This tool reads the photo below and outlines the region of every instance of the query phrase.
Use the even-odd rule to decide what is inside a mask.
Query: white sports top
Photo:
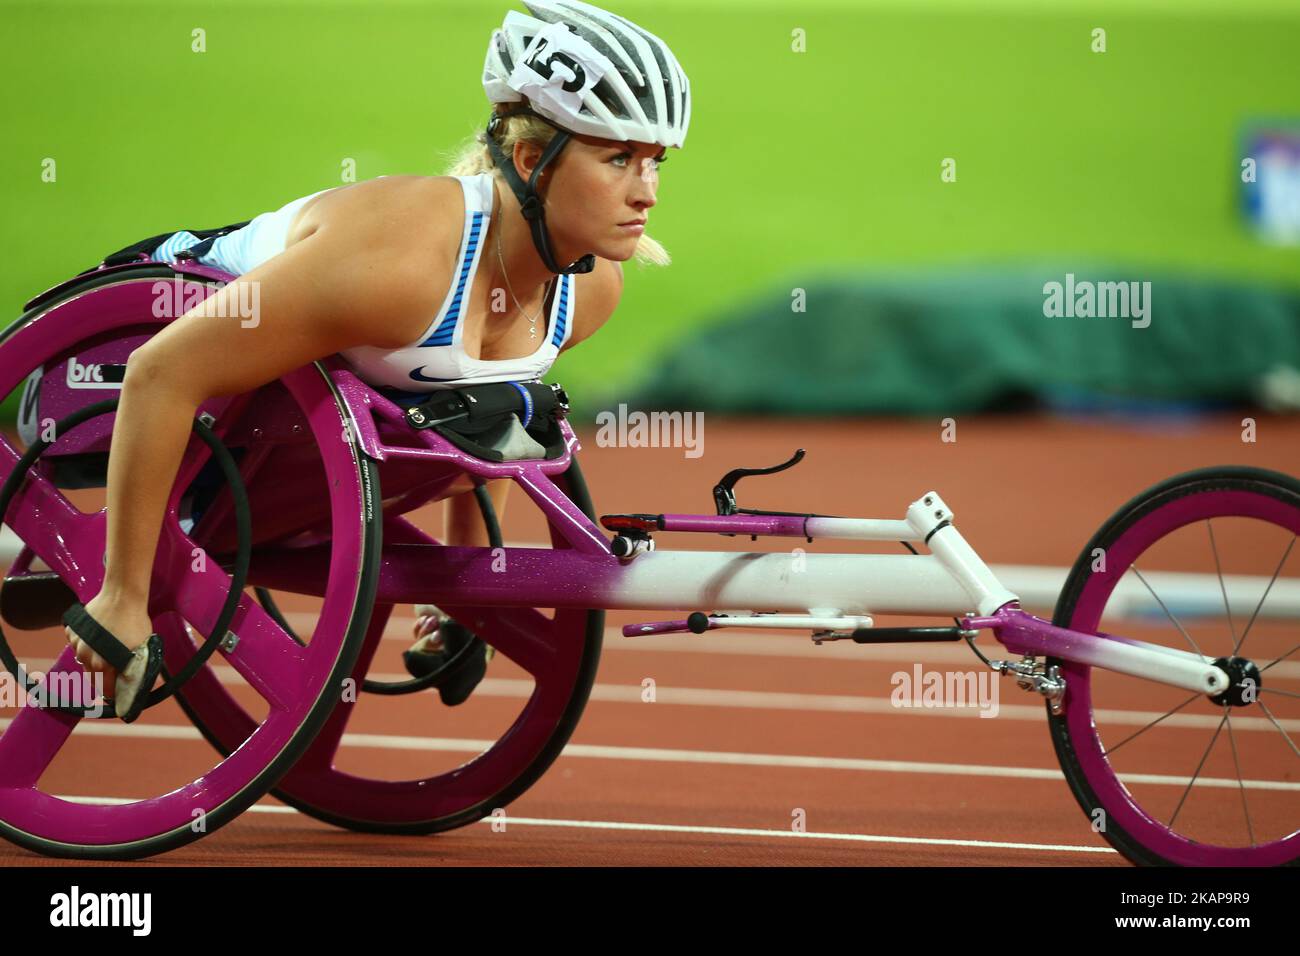
[[[564,275],[552,280],[546,300],[549,306],[547,330],[537,350],[529,356],[502,360],[481,360],[466,355],[463,346],[462,304],[468,299],[483,249],[479,239],[486,235],[493,204],[492,174],[455,177],[461,184],[465,202],[465,221],[456,268],[444,302],[425,332],[409,345],[393,350],[362,345],[339,353],[365,383],[412,392],[425,392],[454,385],[538,380],[549,370],[572,333],[574,276]],[[242,228],[214,240],[198,261],[241,276],[284,250],[289,229],[300,207],[324,190],[293,201],[273,212],[260,214]],[[190,232],[177,232],[161,244],[152,255],[153,260],[174,262],[176,253],[200,243]]]

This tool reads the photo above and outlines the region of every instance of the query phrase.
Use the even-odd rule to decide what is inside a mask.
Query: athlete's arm
[[[409,250],[424,243],[408,231],[398,243],[395,231],[382,229],[384,215],[401,213],[379,206],[371,216],[328,222],[261,266],[238,278],[166,327],[129,357],[111,444],[108,480],[108,542],[104,591],[128,608],[145,601],[166,502],[185,449],[196,407],[208,398],[253,390],[319,358],[356,345],[397,346],[407,329],[424,321],[438,294],[429,259],[421,260]],[[239,304],[257,304],[252,318],[240,318]]]

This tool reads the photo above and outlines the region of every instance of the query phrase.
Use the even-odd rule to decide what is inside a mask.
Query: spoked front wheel
[[[1248,467],[1219,467],[1184,473],[1152,488],[1123,506],[1091,540],[1071,571],[1057,605],[1053,623],[1076,631],[1114,633],[1217,661],[1233,682],[1224,694],[1208,696],[1148,680],[1052,658],[1066,683],[1063,713],[1049,716],[1052,739],[1067,780],[1095,829],[1132,862],[1144,865],[1248,866],[1300,863],[1300,621],[1300,481],[1279,473]]]

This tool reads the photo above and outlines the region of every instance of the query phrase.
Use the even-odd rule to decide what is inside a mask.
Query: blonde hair
[[[531,115],[515,115],[504,119],[498,138],[500,149],[507,157],[512,156],[515,144],[521,142],[532,144],[544,149],[556,133],[555,127]],[[457,151],[446,175],[471,176],[490,172],[505,186],[504,176],[496,166],[487,144],[486,130],[480,130]],[[639,237],[632,259],[639,263],[666,266],[672,261],[665,247],[646,233]]]

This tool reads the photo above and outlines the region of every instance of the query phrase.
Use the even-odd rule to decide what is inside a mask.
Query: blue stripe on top
[[[558,348],[564,339],[567,324],[570,283],[573,277],[567,274],[562,277],[557,314],[556,324],[551,344]]]
[[[457,282],[456,290],[443,320],[429,337],[419,346],[444,346],[452,344],[454,332],[460,315],[468,278],[477,247],[483,219],[485,214],[481,212],[473,212],[469,236]]]
[[[523,385],[516,381],[513,381],[508,383],[518,390],[524,400],[525,412],[522,422],[523,427],[527,428],[533,418],[534,406],[531,394]]]
[[[246,271],[242,266],[243,258],[238,255],[234,247],[238,245],[242,246],[244,240],[252,233],[246,228],[214,239],[208,251],[200,257],[199,261],[235,275],[239,275]]]
[[[170,236],[157,247],[151,255],[153,261],[174,262],[176,254],[183,250],[188,249],[198,244],[200,240],[189,231],[178,231]]]
[[[201,240],[188,231],[182,230],[171,235],[151,253],[150,258],[155,261],[175,263],[177,254],[206,243],[209,249],[196,259],[201,263],[212,266],[235,275],[242,274],[241,264],[244,260],[242,253],[251,235],[251,230],[245,227],[223,236]],[[231,248],[238,243],[238,252]]]

